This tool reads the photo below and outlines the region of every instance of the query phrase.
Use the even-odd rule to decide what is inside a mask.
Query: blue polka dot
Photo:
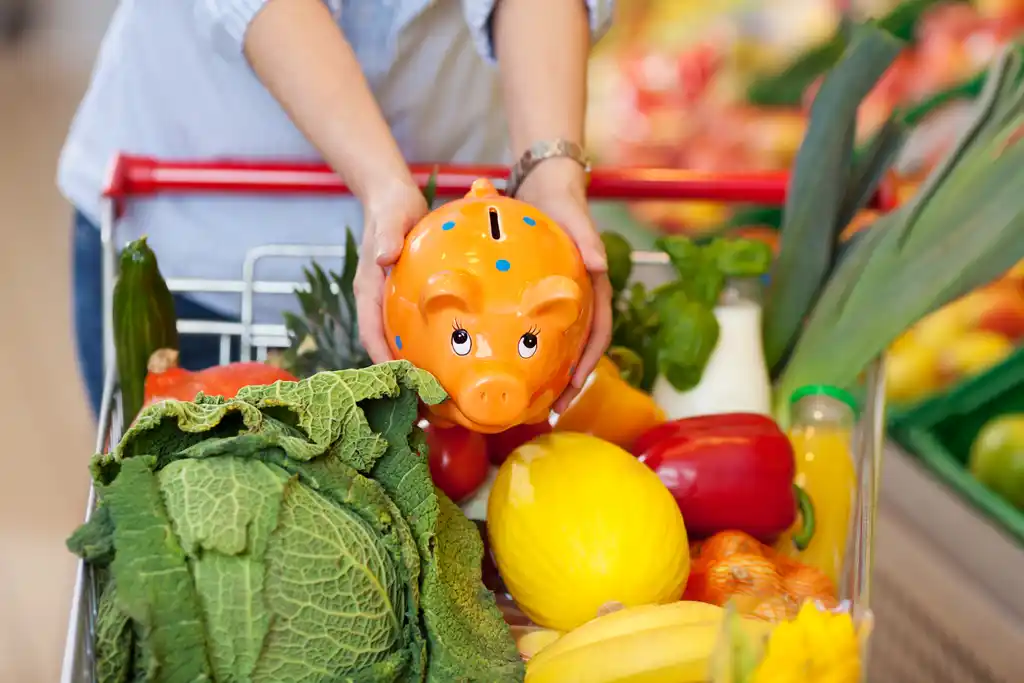
[[[528,216],[527,216],[523,218],[523,219],[526,224],[530,226],[535,226],[536,224],[536,220]]]
[[[571,376],[574,375],[575,375],[576,370],[576,366],[574,365],[572,365],[569,371]]]
[[[510,270],[511,265],[509,261],[504,259],[501,259],[496,262],[496,266],[498,270],[502,272],[506,272]]]
[[[403,346],[402,340],[400,336],[396,336],[395,339],[395,343],[398,350],[402,350]]]
[[[453,229],[455,227],[455,223],[452,221],[447,221],[449,222],[445,222],[442,226],[442,229],[446,231],[449,230]]]

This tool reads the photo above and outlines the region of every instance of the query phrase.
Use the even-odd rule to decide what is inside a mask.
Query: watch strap
[[[580,164],[589,178],[591,167],[590,160],[580,144],[564,139],[538,142],[533,145],[525,152],[511,169],[505,188],[506,195],[514,198],[523,182],[530,172],[545,160],[553,158],[569,158]]]

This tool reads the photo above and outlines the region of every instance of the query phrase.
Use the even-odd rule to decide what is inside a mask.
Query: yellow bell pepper
[[[580,393],[572,403],[559,417],[553,431],[570,431],[590,434],[628,450],[639,436],[651,428],[666,421],[666,416],[650,396],[627,383],[621,376],[618,368],[612,360],[603,356]]]
[[[805,602],[795,620],[778,625],[770,636],[765,656],[754,673],[753,683],[856,683],[860,680],[861,666],[860,638],[852,619],[848,613],[832,613],[819,611],[811,602]]]

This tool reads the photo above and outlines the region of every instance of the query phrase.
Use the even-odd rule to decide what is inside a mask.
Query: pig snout
[[[492,374],[481,378],[465,387],[457,396],[457,402],[460,410],[470,420],[481,425],[496,426],[511,424],[527,409],[528,398],[523,382],[510,375],[504,374]]]

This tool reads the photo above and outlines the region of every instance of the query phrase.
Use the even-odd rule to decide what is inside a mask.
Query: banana
[[[722,621],[720,617],[706,622],[669,625],[635,632],[592,643],[548,656],[534,658],[527,663],[526,683],[704,683],[708,678],[710,658],[720,637]]]
[[[564,635],[562,632],[546,629],[536,629],[527,631],[517,636],[513,630],[513,634],[516,639],[516,644],[521,656],[524,660],[528,660],[534,657],[541,651],[555,642]]]
[[[594,619],[569,632],[534,656],[533,661],[539,664],[543,660],[559,656],[572,650],[639,632],[674,625],[683,625],[707,622],[720,624],[724,614],[722,607],[706,603],[691,601],[681,601],[660,605],[646,605],[622,609]]]

